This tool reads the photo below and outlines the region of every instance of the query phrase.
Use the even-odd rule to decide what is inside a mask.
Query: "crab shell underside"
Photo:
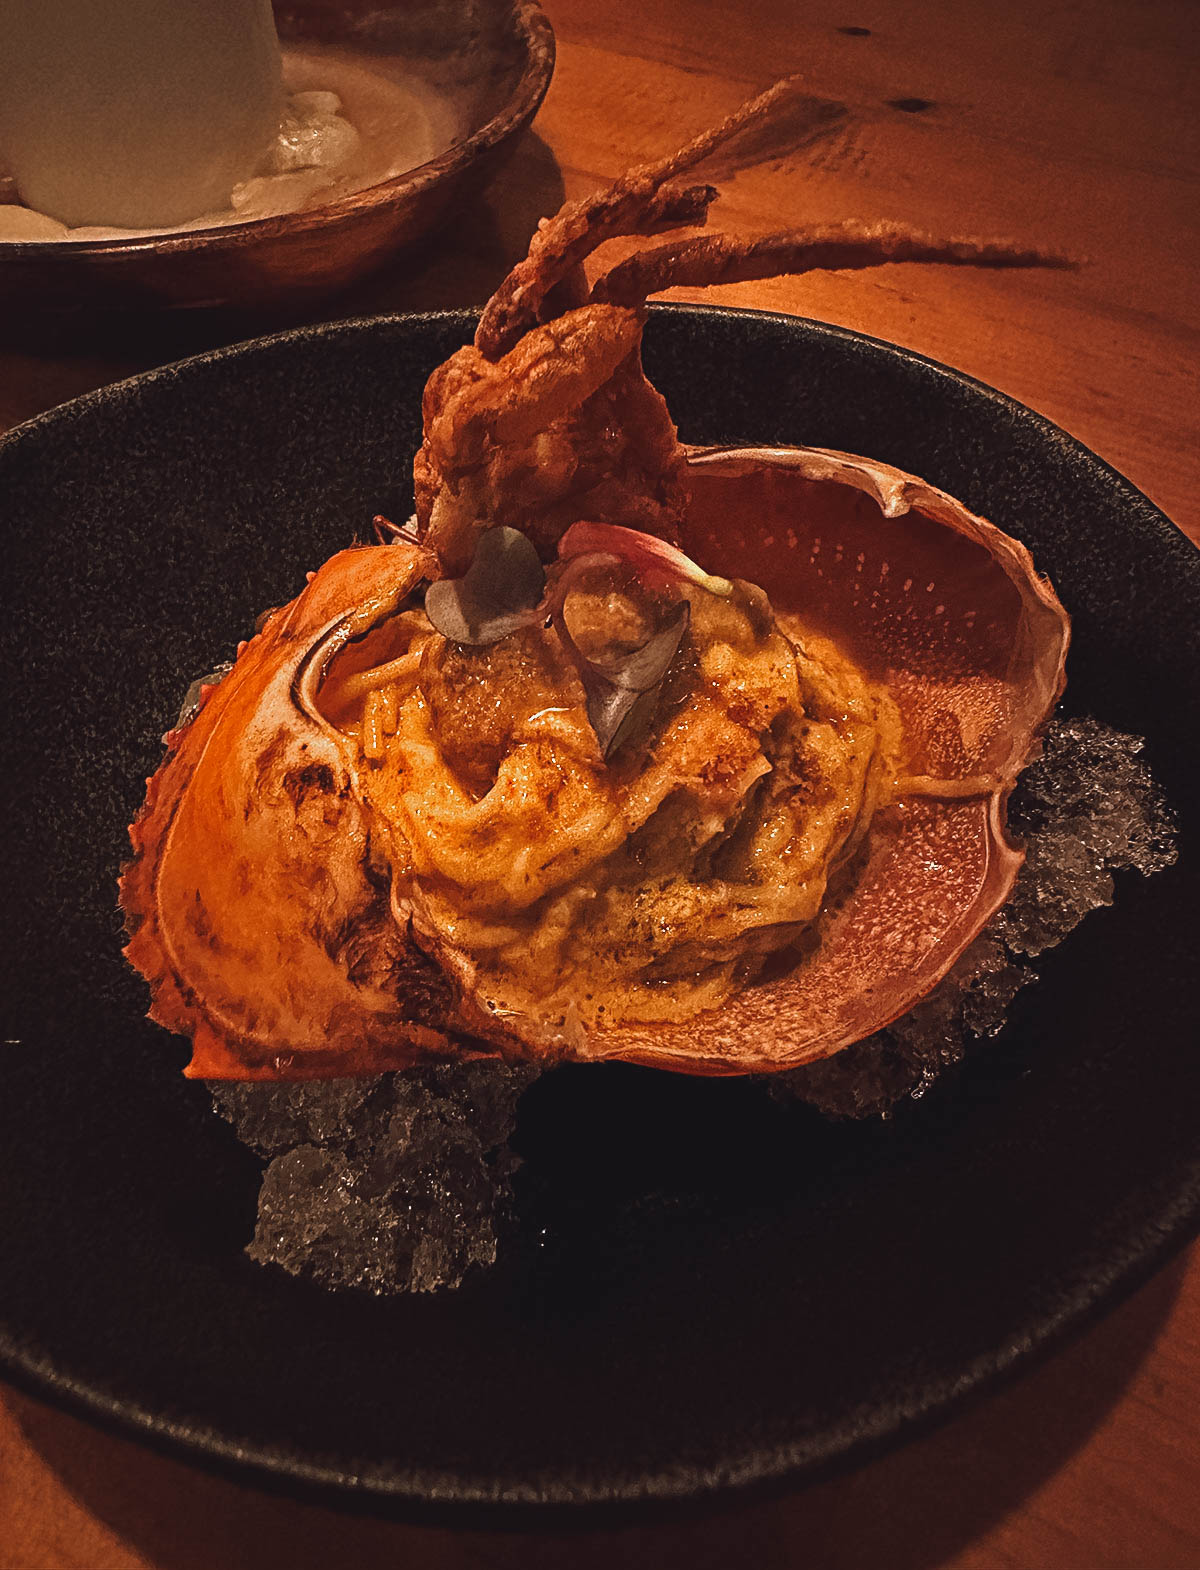
[[[152,985],[152,1019],[193,1039],[191,1077],[280,1080],[376,1073],[444,1055],[623,1060],[705,1075],[781,1071],[832,1054],[902,1015],[937,983],[1007,897],[1023,858],[1005,832],[1004,803],[1063,687],[1069,620],[1024,547],[938,490],[881,463],[817,449],[692,449],[688,454],[692,495],[682,547],[708,571],[763,584],[778,612],[797,611],[813,631],[835,638],[868,675],[887,684],[904,720],[909,772],[941,781],[936,794],[914,793],[876,815],[855,882],[822,921],[816,946],[718,1009],[681,1023],[627,1024],[556,1040],[489,1017],[393,918],[387,872],[371,864],[369,818],[357,786],[354,750],[315,710],[315,690],[335,653],[399,606],[429,566],[423,552],[401,544],[347,549],[327,561],[298,598],[272,616],[188,724],[175,732],[130,833],[135,855],[120,881],[130,961]]]

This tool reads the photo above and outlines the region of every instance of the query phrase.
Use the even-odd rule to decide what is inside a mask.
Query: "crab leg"
[[[487,305],[475,334],[475,346],[488,360],[498,360],[540,319],[542,303],[551,289],[565,279],[600,245],[614,238],[704,223],[717,190],[708,184],[682,188],[676,181],[746,126],[762,118],[787,95],[797,90],[798,77],[784,79],[666,158],[635,168],[603,191],[563,207],[553,219],[544,220],[532,239],[528,256],[514,267]]]
[[[1068,267],[1075,264],[1062,256],[1005,242],[968,239],[941,239],[903,225],[849,221],[807,230],[793,230],[752,239],[724,234],[703,235],[633,254],[597,279],[591,291],[591,301],[632,306],[669,287],[713,285],[820,270],[862,269],[888,262],[915,261],[998,267]]]
[[[413,465],[419,535],[451,573],[465,571],[473,555],[475,538],[485,522],[518,528],[529,535],[547,560],[552,558],[559,535],[581,515],[674,537],[674,519],[683,503],[680,476],[684,459],[662,397],[644,380],[638,350],[645,311],[589,305],[532,329],[496,364],[467,346],[431,377],[425,396],[425,441]]]
[[[481,461],[489,445],[525,443],[557,413],[579,406],[605,383],[639,343],[643,313],[617,310],[573,312],[533,329],[497,363],[455,355],[430,377],[425,396],[426,440],[430,454],[441,464],[465,469]]]

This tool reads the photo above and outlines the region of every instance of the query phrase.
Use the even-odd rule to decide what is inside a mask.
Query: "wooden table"
[[[1200,343],[1197,19],[1189,0],[999,0],[987,7],[946,0],[814,0],[803,8],[772,0],[662,0],[636,8],[617,0],[545,0],[559,35],[559,68],[541,116],[477,215],[320,314],[479,303],[523,248],[536,217],[637,161],[673,147],[784,72],[805,71],[813,94],[836,107],[825,135],[735,177],[714,218],[746,234],[847,216],[902,218],[939,232],[1010,235],[1087,260],[1076,272],[996,273],[918,266],[732,286],[707,297],[812,315],[911,346],[1005,390],[1080,436],[1200,540],[1200,477],[1196,465]],[[1200,1560],[1200,1254],[1193,1249],[1075,1342],[964,1417],[852,1475],[771,1501],[735,1502],[696,1521],[574,1538],[459,1534],[359,1520],[267,1497],[161,1459],[10,1391],[0,1395],[0,1570],[270,1570],[330,1566],[752,1566],[908,1570],[1195,1570]],[[0,348],[0,426],[10,425],[75,394],[230,336],[230,325],[185,321],[125,327],[117,337],[79,323],[70,332],[11,322]]]

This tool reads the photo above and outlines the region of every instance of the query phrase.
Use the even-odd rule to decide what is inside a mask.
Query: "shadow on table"
[[[79,1502],[157,1570],[326,1570],[331,1565],[373,1570],[402,1565],[418,1570],[532,1570],[555,1566],[711,1570],[737,1563],[763,1570],[789,1570],[802,1560],[807,1570],[859,1570],[864,1565],[887,1565],[890,1570],[932,1570],[1011,1511],[1069,1460],[1122,1395],[1165,1323],[1187,1267],[1183,1259],[1159,1274],[1128,1303],[1017,1383],[937,1431],[849,1474],[785,1496],[726,1502],[653,1524],[583,1532],[511,1533],[443,1530],[352,1516],[255,1492],[144,1451],[14,1393],[9,1402],[30,1443]]]

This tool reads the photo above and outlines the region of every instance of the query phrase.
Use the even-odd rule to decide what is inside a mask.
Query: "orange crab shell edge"
[[[148,784],[146,802],[129,830],[134,854],[119,883],[129,938],[125,954],[152,986],[151,1019],[193,1039],[189,1077],[269,1080],[378,1072],[456,1050],[440,1022],[449,1012],[448,990],[433,966],[395,930],[387,891],[367,875],[369,825],[354,792],[347,750],[326,728],[314,724],[297,701],[316,647],[331,651],[402,601],[427,568],[424,552],[397,545],[346,550],[330,559],[295,600],[270,614],[259,633],[241,648],[232,671],[204,694],[198,714],[167,736],[168,755]]]
[[[419,550],[398,545],[341,552],[322,567],[299,598],[273,615],[188,726],[176,735],[131,832],[135,855],[121,886],[131,935],[126,954],[153,987],[152,1019],[194,1038],[190,1076],[277,1079],[381,1072],[432,1057],[497,1055],[630,1061],[704,1075],[775,1071],[826,1056],[894,1020],[928,993],[1006,899],[1024,857],[1004,828],[1004,803],[1062,689],[1070,622],[1024,547],[944,494],[883,464],[814,449],[708,449],[688,453],[693,495],[683,546],[709,570],[763,582],[780,610],[802,610],[810,624],[842,641],[870,674],[889,683],[914,741],[909,771],[946,780],[943,798],[912,797],[879,814],[856,885],[825,921],[817,948],[788,972],[750,987],[720,1010],[678,1025],[628,1026],[537,1044],[482,1012],[454,983],[454,967],[435,964],[392,922],[385,893],[366,872],[370,827],[355,790],[352,748],[306,716],[296,701],[313,653],[372,625],[400,603],[427,566]]]

